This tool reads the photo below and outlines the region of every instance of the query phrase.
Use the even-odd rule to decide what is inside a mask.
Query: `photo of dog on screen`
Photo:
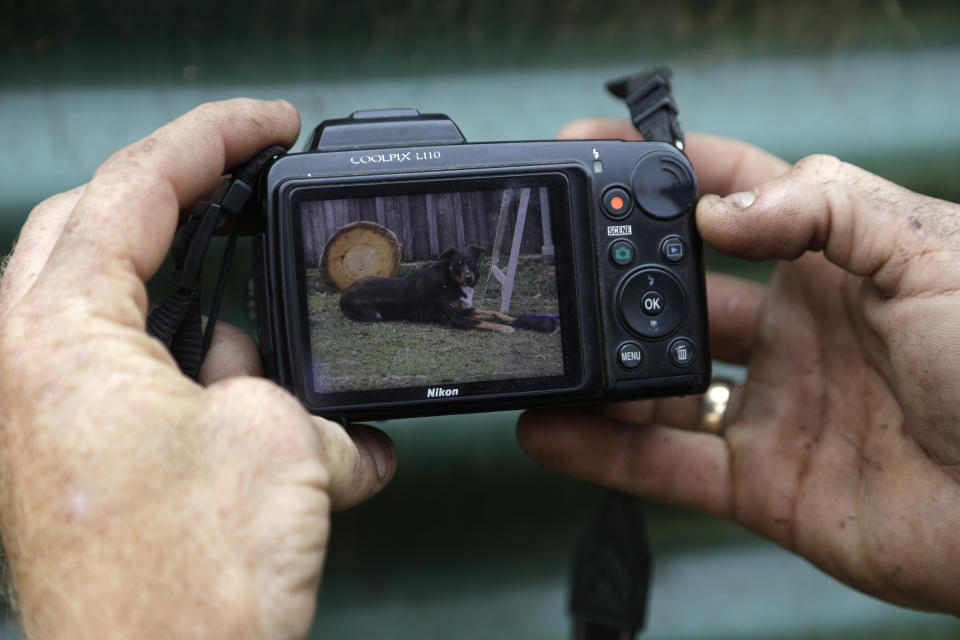
[[[561,376],[564,369],[548,188],[532,185],[491,189],[301,201],[301,219],[314,391],[321,393],[399,388]],[[369,237],[389,237],[392,247],[380,252],[355,231],[345,237],[342,231],[360,225]],[[363,251],[379,253],[371,261]]]

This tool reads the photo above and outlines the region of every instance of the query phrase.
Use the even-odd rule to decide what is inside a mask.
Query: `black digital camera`
[[[679,143],[602,140],[468,143],[448,116],[407,110],[358,111],[348,118],[325,121],[316,128],[305,153],[279,156],[262,175],[260,226],[255,236],[255,274],[259,339],[267,374],[295,393],[312,413],[347,419],[439,414],[704,392],[711,373],[701,244],[693,215],[698,196],[696,176]]]

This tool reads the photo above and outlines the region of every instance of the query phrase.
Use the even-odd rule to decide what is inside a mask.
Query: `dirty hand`
[[[678,398],[605,406],[594,411],[536,411],[521,417],[517,436],[528,453],[543,464],[583,478],[650,498],[695,508],[736,521],[794,551],[851,586],[894,603],[960,614],[960,541],[960,251],[960,206],[920,195],[829,156],[812,156],[792,166],[747,144],[710,136],[690,135],[687,148],[706,194],[697,207],[697,222],[704,240],[722,252],[751,260],[782,259],[767,287],[719,274],[707,277],[712,349],[717,359],[748,365],[747,383],[733,391],[722,437],[677,428],[695,429],[700,416],[700,399]],[[629,123],[583,120],[567,127],[565,136],[585,138],[636,138]]]
[[[391,477],[395,467],[394,447],[383,434],[365,427],[350,431],[307,414],[292,396],[263,378],[235,376],[260,371],[255,348],[235,330],[222,328],[203,370],[203,387],[183,376],[163,346],[144,332],[147,299],[144,282],[156,272],[169,246],[181,211],[213,188],[222,173],[272,144],[291,145],[298,135],[299,117],[289,103],[236,100],[202,106],[109,158],[87,185],[43,202],[31,212],[0,287],[0,523],[27,638],[303,638],[309,630],[328,537],[330,509],[346,507],[376,493]]]

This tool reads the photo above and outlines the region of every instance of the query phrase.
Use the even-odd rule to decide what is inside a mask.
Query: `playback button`
[[[627,342],[620,346],[617,353],[617,361],[623,369],[634,370],[640,367],[644,359],[644,355],[640,346],[632,342]]]
[[[668,263],[675,264],[682,262],[685,258],[687,254],[687,248],[683,239],[678,236],[669,236],[662,241],[660,248],[661,257]]]

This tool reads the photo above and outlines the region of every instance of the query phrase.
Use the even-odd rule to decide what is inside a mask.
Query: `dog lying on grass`
[[[479,261],[484,252],[481,247],[471,246],[465,249],[449,248],[440,255],[438,261],[423,270],[404,277],[387,278],[371,276],[362,277],[347,287],[340,296],[340,308],[349,319],[362,322],[385,321],[407,321],[435,323],[457,328],[492,331],[506,334],[514,332],[514,327],[535,329],[541,331],[554,331],[558,322],[551,316],[527,316],[526,320],[493,311],[480,310],[473,307],[474,288],[477,283]]]

